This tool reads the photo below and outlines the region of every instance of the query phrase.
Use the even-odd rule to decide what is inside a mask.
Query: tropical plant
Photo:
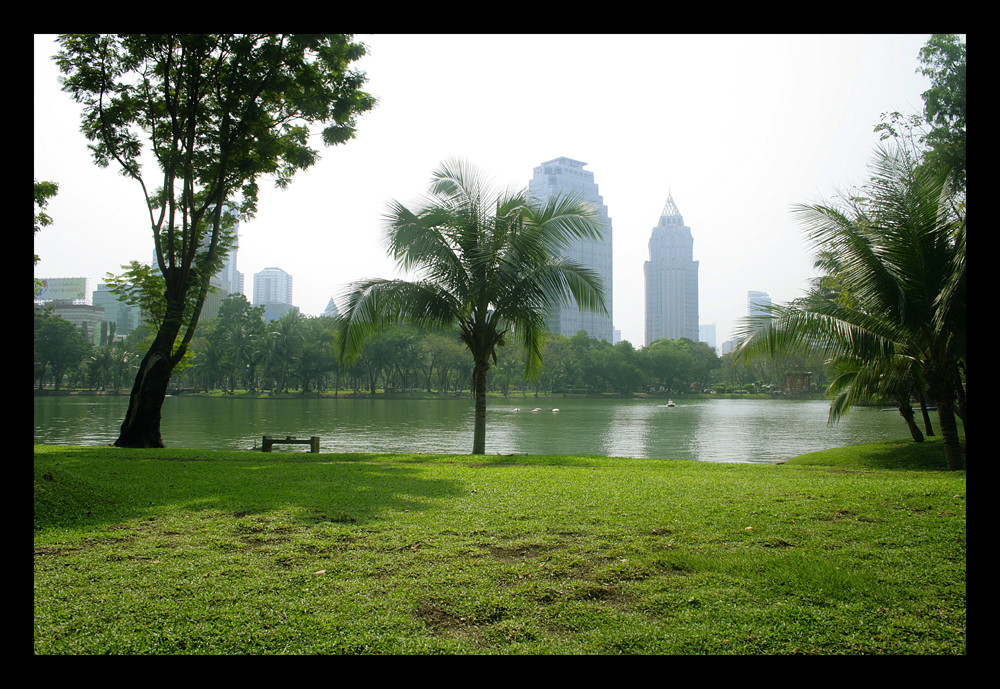
[[[561,196],[540,203],[521,188],[500,191],[475,168],[464,161],[450,160],[433,173],[429,196],[415,211],[394,200],[388,209],[386,237],[388,252],[403,270],[414,272],[416,280],[365,279],[350,285],[340,336],[340,348],[347,356],[357,354],[374,331],[401,321],[424,327],[456,327],[473,360],[472,386],[475,400],[473,454],[485,454],[487,372],[498,348],[511,339],[521,342],[526,352],[526,374],[533,379],[541,369],[541,345],[547,309],[554,301],[576,302],[583,309],[606,312],[604,287],[595,272],[561,255],[572,238],[601,236],[595,207],[576,198]]]
[[[854,385],[853,395],[844,396],[831,410],[840,414],[852,400],[880,392],[898,394],[902,381],[918,380],[937,407],[948,468],[957,469],[963,465],[955,418],[958,372],[965,359],[965,242],[966,226],[964,204],[955,203],[955,193],[949,178],[900,151],[879,148],[871,165],[873,176],[862,196],[849,197],[841,207],[819,204],[797,206],[811,241],[822,251],[834,255],[838,290],[811,289],[806,296],[785,306],[776,305],[769,314],[746,321],[740,356],[775,355],[789,351],[822,350],[835,362],[854,368],[854,380],[834,381],[840,393]]]

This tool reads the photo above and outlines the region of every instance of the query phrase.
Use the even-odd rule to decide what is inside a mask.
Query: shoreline
[[[280,400],[303,399],[368,399],[387,400],[391,399],[438,400],[473,399],[470,392],[453,393],[425,392],[408,391],[404,392],[390,392],[380,391],[373,394],[366,392],[294,392],[275,394],[268,392],[257,392],[239,391],[235,393],[211,392],[196,392],[181,389],[168,392],[167,397],[188,397],[228,399]],[[616,393],[535,393],[515,394],[488,393],[488,399],[636,399],[667,400],[728,399],[777,400],[823,400],[828,399],[824,393],[805,393],[792,395],[772,394],[701,393],[696,394],[636,393],[626,396]],[[34,388],[34,397],[94,396],[99,397],[129,397],[130,390],[113,391],[65,389],[58,390]],[[884,406],[878,403],[869,406]]]

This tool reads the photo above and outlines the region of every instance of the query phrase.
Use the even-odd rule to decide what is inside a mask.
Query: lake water
[[[827,401],[698,399],[667,407],[664,400],[534,398],[530,396],[488,401],[486,450],[490,454],[584,454],[644,458],[670,458],[717,462],[772,462],[823,449],[909,436],[900,414],[873,408],[854,408],[840,423],[827,424]],[[355,399],[299,399],[263,400],[187,397],[167,397],[162,410],[161,432],[166,446],[240,451],[260,446],[263,435],[321,438],[321,452],[371,452],[470,453],[472,445],[473,403],[468,399],[417,400]],[[34,398],[34,442],[40,444],[102,445],[115,442],[129,397],[80,396],[43,396]],[[274,451],[307,452],[308,445],[277,446]]]

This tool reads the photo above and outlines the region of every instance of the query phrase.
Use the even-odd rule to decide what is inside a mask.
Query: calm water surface
[[[771,462],[822,449],[909,436],[899,414],[871,408],[854,409],[838,424],[827,425],[827,401],[748,400],[691,400],[668,408],[662,400],[599,400],[521,397],[490,401],[487,412],[487,452],[491,454],[588,454],[644,458],[671,458],[718,462]],[[473,409],[472,400],[294,399],[272,400],[217,399],[169,396],[163,405],[162,435],[167,446],[243,450],[259,446],[263,435],[300,437],[321,436],[321,452],[378,452],[469,453],[472,447]],[[115,442],[129,397],[34,397],[34,443],[42,444],[101,445]],[[307,452],[307,445],[276,447],[278,451]]]

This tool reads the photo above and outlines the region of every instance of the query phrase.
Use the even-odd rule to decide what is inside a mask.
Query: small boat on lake
[[[674,401],[669,399],[666,405],[668,407],[674,407],[675,405]]]

